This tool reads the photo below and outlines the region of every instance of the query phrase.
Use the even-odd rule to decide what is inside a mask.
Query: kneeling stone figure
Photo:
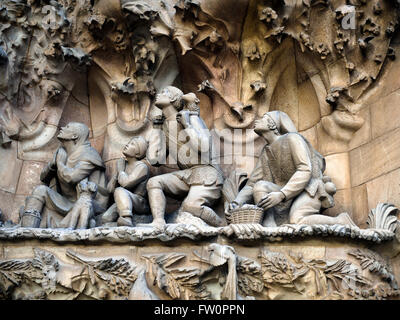
[[[165,223],[166,195],[183,199],[180,211],[189,213],[201,219],[208,224],[214,226],[221,226],[223,221],[210,206],[217,202],[221,196],[221,190],[224,181],[222,171],[217,163],[211,163],[214,148],[211,135],[206,125],[199,115],[196,105],[199,101],[193,93],[183,95],[182,91],[175,87],[165,87],[157,96],[155,105],[162,110],[165,120],[162,126],[162,131],[165,136],[167,144],[167,151],[177,150],[176,161],[180,170],[173,172],[156,176],[149,179],[147,186],[150,206],[153,217],[152,227],[163,227]],[[154,155],[161,154],[162,145],[155,146],[154,141],[150,147]],[[149,159],[152,164],[158,160]],[[184,110],[185,104],[190,106]],[[190,138],[187,143],[186,137]],[[166,141],[162,139],[158,141]]]
[[[246,185],[238,194],[235,200],[228,206],[231,210],[244,204],[253,202],[264,209],[264,220],[263,225],[270,227],[277,226],[275,217],[288,218],[290,224],[324,224],[328,225],[339,224],[346,224],[355,225],[347,213],[343,213],[336,217],[332,217],[320,214],[321,210],[334,206],[333,195],[336,191],[335,185],[331,182],[330,177],[322,175],[325,170],[325,160],[311,145],[303,136],[298,133],[293,123],[286,113],[279,111],[267,112],[261,119],[255,121],[254,131],[265,139],[267,143],[261,153],[258,161]]]

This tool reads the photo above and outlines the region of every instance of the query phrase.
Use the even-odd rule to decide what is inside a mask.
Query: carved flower
[[[251,41],[245,49],[245,57],[246,57],[252,61],[261,59],[260,58],[260,54],[257,47],[255,43]]]
[[[271,8],[269,7],[264,7],[259,13],[259,20],[261,21],[265,21],[266,23],[270,23],[276,20],[278,17],[277,13]]]
[[[325,44],[321,43],[317,46],[317,52],[321,55],[321,59],[323,60],[327,58],[326,57],[330,54],[330,51]]]
[[[377,3],[375,3],[373,7],[373,11],[375,15],[380,15],[382,12],[382,8],[380,4],[379,3],[378,1]]]
[[[347,38],[345,38],[345,36],[343,32],[339,31],[337,34],[337,40],[335,40],[334,45],[336,49],[337,49],[339,53],[343,53],[344,48],[345,46],[349,41],[349,39]]]
[[[395,49],[391,47],[388,48],[387,57],[388,57],[393,60],[395,59],[396,55]]]
[[[257,92],[257,93],[265,90],[266,88],[266,83],[259,80],[256,81],[250,84],[251,88],[256,92]]]
[[[377,36],[380,34],[380,26],[375,23],[371,18],[368,18],[361,26],[361,30],[362,34],[365,34]]]
[[[390,23],[386,30],[386,34],[389,38],[390,37],[394,34],[395,30],[395,26],[393,22],[390,22]]]

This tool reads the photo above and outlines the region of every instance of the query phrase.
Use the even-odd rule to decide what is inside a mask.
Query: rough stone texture
[[[287,111],[297,128],[327,160],[327,170],[337,187],[336,206],[325,212],[332,217],[347,211],[359,227],[365,227],[368,215],[379,203],[388,202],[400,207],[400,121],[400,59],[394,57],[400,50],[400,37],[397,24],[399,11],[394,0],[375,1],[352,1],[363,14],[357,17],[355,30],[344,30],[340,25],[346,9],[344,1],[282,2],[250,0],[168,0],[163,2],[119,0],[35,1],[17,0],[0,3],[0,75],[0,122],[0,208],[4,219],[19,223],[19,210],[34,187],[39,184],[40,171],[60,145],[56,137],[60,127],[71,121],[84,122],[90,129],[90,142],[103,158],[109,179],[125,144],[135,135],[148,136],[153,116],[159,112],[154,106],[155,94],[168,85],[178,86],[186,93],[199,90],[200,114],[210,129],[225,129],[230,133],[235,129],[249,130],[234,139],[235,145],[244,147],[256,138],[252,132],[253,120],[272,110]],[[226,177],[235,169],[241,169],[250,174],[264,143],[257,138],[253,152],[221,150],[221,159],[233,160],[221,166]],[[303,254],[314,259],[320,258],[333,259],[338,255],[344,259],[347,254],[343,243],[328,244],[308,242]],[[46,245],[36,240],[25,248],[17,241],[16,246],[4,245],[4,258],[32,258],[32,247]],[[102,253],[103,249],[76,245],[82,252],[95,257]],[[49,250],[66,263],[65,250],[51,244]],[[151,169],[153,175],[173,171],[169,166]],[[140,260],[141,249],[131,245],[128,252]],[[147,253],[160,253],[164,246],[151,244]],[[51,5],[56,13],[54,17],[47,16],[49,11],[41,9],[43,5]],[[106,245],[111,255],[122,253],[116,246]],[[172,204],[167,211],[173,211],[179,207],[179,201],[168,199]],[[225,138],[215,133],[214,140],[217,146]],[[269,297],[281,298],[279,286]],[[208,242],[195,247],[207,253]],[[399,272],[397,257],[393,271],[398,278]],[[237,247],[237,253],[246,257],[245,249]],[[219,203],[217,211],[223,217],[223,204]],[[160,297],[169,298],[167,293],[157,289]],[[96,298],[103,297],[108,291],[103,289]],[[256,259],[256,250],[252,247],[251,258]],[[362,275],[368,277],[369,270],[361,270]],[[286,254],[289,246],[282,246],[282,252]],[[358,262],[352,257],[346,257],[353,263]],[[14,298],[25,298],[19,292]],[[45,23],[49,18],[53,24],[49,26]],[[286,294],[286,298],[302,298]],[[186,246],[183,250],[187,255],[190,250]]]
[[[19,182],[16,194],[21,195],[29,195],[32,191],[35,186],[42,184],[39,178],[40,173],[45,165],[46,164],[42,162],[28,161],[24,161],[22,172],[19,181]]]

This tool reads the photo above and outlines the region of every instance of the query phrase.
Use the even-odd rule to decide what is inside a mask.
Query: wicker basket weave
[[[244,206],[237,208],[236,208],[229,212],[229,216],[226,217],[229,224],[247,224],[252,223],[261,224],[263,216],[263,209],[257,206],[253,205],[244,205]]]

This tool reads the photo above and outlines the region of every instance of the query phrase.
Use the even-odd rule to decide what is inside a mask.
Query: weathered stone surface
[[[396,1],[332,1],[187,0],[141,1],[134,0],[22,1],[3,1],[0,5],[0,204],[1,219],[0,278],[0,298],[15,299],[248,299],[379,299],[400,297],[396,281],[400,279],[397,257],[400,251],[397,209],[388,203],[400,207],[400,108],[399,60],[396,56],[400,50],[399,7]],[[226,224],[233,201],[253,170],[265,143],[253,130],[265,113],[274,110],[285,111],[296,127],[280,131],[280,119],[275,119],[280,134],[299,131],[326,160],[326,173],[336,185],[335,206],[316,217],[321,206],[330,208],[334,186],[317,170],[313,170],[313,182],[299,190],[309,208],[291,213],[291,218],[312,212],[309,224],[294,224],[268,228],[256,223]],[[192,170],[180,171],[183,177],[161,182],[163,174],[189,168],[186,163],[151,166],[146,141],[154,144],[154,127],[160,127],[162,113],[169,122],[191,127],[199,113],[204,122],[202,128],[225,130],[212,133],[216,158],[222,166],[221,175],[212,181],[216,168],[209,165],[207,172]],[[262,196],[260,206],[276,205],[286,196],[268,183],[288,172],[296,155],[284,144],[263,162]],[[175,97],[167,97],[179,115],[161,111],[164,89],[172,86],[195,94],[186,95],[183,104]],[[167,225],[160,229],[151,227],[114,227],[132,215],[132,224],[154,222],[163,210]],[[81,135],[61,128],[72,122],[85,123],[89,130]],[[125,153],[128,142],[138,140],[138,159]],[[12,227],[12,223],[37,226],[38,216],[48,229]],[[344,24],[354,8],[356,12],[355,26],[345,29]],[[209,227],[203,220],[213,214],[221,228]],[[119,216],[105,227],[96,228],[103,220],[107,208],[108,217]],[[184,194],[204,186],[198,198]],[[44,187],[38,177],[46,164],[46,170]],[[313,169],[319,166],[320,157],[314,153]],[[147,198],[153,199],[151,208],[147,208]],[[296,178],[307,173],[298,169]],[[318,225],[321,219],[332,225]],[[194,140],[205,138],[197,132]],[[305,152],[303,156],[309,159],[313,153]],[[207,198],[215,190],[214,199]],[[252,202],[254,194],[244,202]],[[273,173],[270,178],[266,165]]]
[[[347,144],[337,140],[329,136],[325,129],[323,127],[321,123],[318,123],[316,127],[319,150],[320,151],[322,155],[326,156],[332,154],[345,152],[349,149],[348,148]]]
[[[22,172],[19,181],[17,191],[16,193],[19,195],[30,195],[33,189],[38,185],[42,184],[39,177],[41,172],[45,165],[46,164],[42,162],[30,161],[24,161],[23,166]]]
[[[378,203],[381,202],[379,199],[385,199],[385,202],[392,203],[396,206],[400,206],[400,185],[399,181],[400,177],[400,170],[397,169],[387,174],[385,174],[366,183],[367,192],[368,196],[368,208],[370,209],[375,208]]]
[[[384,135],[376,139],[365,145],[360,146],[360,147],[350,151],[351,180],[352,186],[358,186],[379,176],[400,167],[400,150],[398,147],[400,139],[400,129],[396,129],[391,132]]]
[[[364,119],[364,123],[361,128],[357,131],[355,133],[348,145],[349,149],[350,150],[354,149],[362,145],[366,144],[372,140],[371,129],[372,124],[370,107],[368,106],[364,108],[359,112],[360,117]]]
[[[346,189],[350,188],[350,170],[349,155],[346,151],[345,153],[341,153],[325,156],[326,163],[326,167],[325,174],[329,176],[335,184],[338,191],[339,190]]]
[[[400,127],[400,124],[398,120],[400,117],[400,92],[396,91],[370,105],[371,115],[371,121],[372,139],[375,139],[399,127]]]
[[[300,131],[300,134],[304,136],[311,144],[316,150],[319,150],[319,148],[317,136],[316,126],[314,126],[309,129],[304,131]]]
[[[366,224],[368,213],[370,209],[368,203],[368,197],[367,188],[366,184],[365,184],[352,188],[352,217],[355,222],[360,228],[364,228],[367,226]]]

